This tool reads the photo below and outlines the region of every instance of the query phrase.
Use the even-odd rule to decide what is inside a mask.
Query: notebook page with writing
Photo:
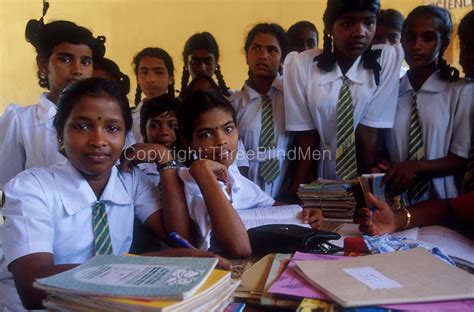
[[[242,221],[247,229],[269,224],[292,224],[310,228],[310,224],[304,224],[302,220],[301,214],[302,208],[298,205],[286,205],[284,206],[276,206],[259,208],[242,210],[237,211]]]

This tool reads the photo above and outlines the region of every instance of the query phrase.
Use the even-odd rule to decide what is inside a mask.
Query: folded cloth
[[[408,239],[402,236],[395,236],[388,234],[384,235],[371,237],[371,236],[364,235],[364,241],[370,253],[374,254],[391,252],[395,251],[406,250],[416,248],[423,248],[431,252],[435,256],[441,260],[455,267],[454,261],[440,248],[432,244],[420,241]]]

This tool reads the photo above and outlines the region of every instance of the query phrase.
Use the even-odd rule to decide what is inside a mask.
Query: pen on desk
[[[174,241],[184,248],[193,249],[198,249],[192,245],[185,239],[175,232],[171,232],[169,235],[170,239]]]

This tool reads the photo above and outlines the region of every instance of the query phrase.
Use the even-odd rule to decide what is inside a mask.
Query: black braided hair
[[[141,100],[142,91],[138,83],[137,82],[136,92],[135,90],[135,95],[134,99],[135,107],[137,107]]]
[[[226,84],[223,77],[223,74],[221,73],[220,66],[219,64],[216,64],[215,74],[218,81],[218,84],[221,90],[221,91],[224,96],[228,97],[231,95],[229,91],[229,87]]]
[[[93,56],[93,63],[96,63],[103,58],[106,49],[104,44],[107,39],[103,36],[99,36],[94,39],[92,32],[88,29],[78,25],[70,21],[60,20],[51,22],[47,24],[44,23],[44,17],[49,7],[49,3],[45,1],[43,8],[42,17],[38,20],[30,19],[25,27],[25,37],[27,42],[31,43],[34,47],[38,56],[47,60],[51,55],[55,47],[60,44],[66,42],[72,44],[82,44],[86,45],[91,49]],[[43,88],[50,88],[47,74],[38,67],[37,76],[39,80],[39,85]]]
[[[212,34],[208,32],[203,32],[201,33],[197,33],[188,38],[185,44],[182,55],[184,64],[183,72],[181,82],[181,87],[180,94],[185,93],[189,79],[190,74],[187,68],[187,61],[189,56],[194,51],[203,49],[214,55],[216,64],[215,74],[222,93],[226,96],[230,96],[229,89],[225,83],[219,63],[219,48],[216,40]]]
[[[276,38],[279,44],[281,52],[281,59],[280,63],[282,64],[288,52],[288,37],[284,29],[279,25],[275,23],[259,23],[252,28],[249,32],[246,38],[244,46],[245,53],[247,54],[249,48],[257,34],[262,33],[270,34]],[[282,68],[280,64],[279,72],[281,73]],[[249,74],[250,77],[250,71]]]
[[[186,65],[186,63],[183,67],[182,75],[181,80],[181,88],[179,96],[182,99],[187,92],[186,88],[187,90],[190,75],[189,71]]]
[[[163,49],[156,47],[147,47],[139,52],[134,56],[132,64],[136,77],[138,77],[138,73],[140,62],[144,56],[154,57],[160,59],[162,59],[168,72],[168,75],[172,78],[174,78],[174,66],[173,61],[170,55]],[[137,86],[135,94],[135,98],[134,102],[136,107],[140,103],[142,91],[137,81]],[[168,93],[174,97],[174,82],[170,85],[168,85]]]
[[[421,16],[430,15],[437,18],[443,22],[440,30],[442,42],[437,61],[437,70],[439,71],[439,75],[442,80],[452,82],[459,80],[459,71],[455,68],[450,66],[444,58],[444,53],[450,43],[453,27],[450,13],[446,9],[432,5],[423,5],[417,7],[409,13],[403,26],[403,33],[404,33],[409,24]]]
[[[337,18],[343,14],[350,11],[355,11],[366,10],[374,13],[378,16],[380,9],[380,0],[328,0],[327,3],[326,9],[323,16],[324,26],[325,27],[323,37],[323,53],[313,59],[318,62],[317,66],[324,71],[329,72],[333,70],[337,60],[336,56],[333,52],[332,39],[329,32]],[[379,85],[381,67],[378,60],[382,51],[373,51],[370,45],[367,50],[362,55],[362,64],[365,69],[370,69],[373,71],[376,84]]]

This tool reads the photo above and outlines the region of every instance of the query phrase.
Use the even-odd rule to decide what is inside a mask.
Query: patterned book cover
[[[103,296],[150,299],[184,299],[190,296],[205,282],[217,263],[217,258],[156,257],[136,257],[100,255],[75,268],[46,278],[38,279],[35,283],[35,287],[48,291],[89,295],[94,296]]]

